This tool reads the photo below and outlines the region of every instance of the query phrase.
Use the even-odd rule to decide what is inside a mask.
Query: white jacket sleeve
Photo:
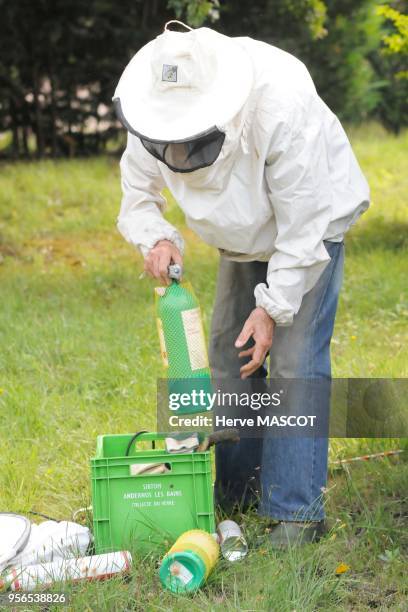
[[[165,186],[156,159],[147,152],[137,137],[129,134],[127,146],[120,163],[122,190],[123,196],[117,225],[120,232],[127,241],[139,248],[145,257],[158,241],[166,239],[174,243],[181,252],[183,252],[184,242],[180,234],[162,215],[166,201],[161,195],[161,191]]]
[[[309,101],[303,100],[292,113],[292,120],[287,120],[280,124],[271,140],[271,146],[265,169],[265,178],[276,221],[277,233],[274,252],[268,264],[267,283],[258,284],[255,289],[256,305],[264,308],[279,326],[288,326],[292,324],[294,316],[299,310],[304,295],[313,288],[330,259],[322,241],[331,219],[332,207],[332,194],[328,168],[327,154],[321,118],[319,100],[313,92],[309,92]]]

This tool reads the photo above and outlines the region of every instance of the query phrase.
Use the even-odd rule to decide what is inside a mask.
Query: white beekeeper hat
[[[163,33],[140,49],[127,66],[120,79],[113,98],[119,119],[130,132],[157,142],[180,142],[206,132],[213,127],[222,128],[241,110],[249,96],[253,80],[253,68],[251,59],[242,46],[233,39],[208,28],[192,29],[184,25],[188,32],[180,32],[167,29],[173,21],[167,23]]]

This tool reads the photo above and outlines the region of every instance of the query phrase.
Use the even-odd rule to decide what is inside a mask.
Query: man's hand
[[[161,240],[151,249],[144,262],[144,271],[150,276],[158,279],[164,284],[170,284],[170,280],[168,276],[168,266],[172,263],[182,265],[183,262],[181,253],[175,245],[171,241],[165,240]]]
[[[273,335],[275,323],[265,310],[261,307],[257,307],[251,313],[244,325],[242,330],[235,343],[235,348],[240,348],[244,346],[252,336],[256,344],[250,348],[242,351],[238,355],[240,358],[249,356],[253,357],[250,361],[240,368],[241,378],[245,379],[258,369],[263,363],[268,352],[272,345]]]

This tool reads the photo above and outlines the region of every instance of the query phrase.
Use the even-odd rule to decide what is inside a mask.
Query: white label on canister
[[[185,586],[190,582],[193,577],[193,575],[184,565],[177,561],[174,561],[170,566],[169,570],[171,575],[178,578]]]
[[[163,328],[162,320],[158,317],[157,320],[157,326],[159,338],[161,354],[164,366],[167,368],[169,366],[168,361],[168,357],[166,348],[165,339]]]
[[[194,370],[202,369],[208,367],[208,359],[200,310],[198,307],[193,309],[187,310],[181,312],[188,350],[191,369]]]

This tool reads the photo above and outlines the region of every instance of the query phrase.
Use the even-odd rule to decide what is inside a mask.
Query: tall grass
[[[151,281],[138,279],[142,266],[141,258],[116,232],[115,223],[120,197],[120,189],[117,159],[102,158],[90,160],[8,164],[0,167],[0,274],[1,278],[0,357],[0,510],[28,511],[33,509],[60,518],[69,518],[75,509],[89,503],[89,460],[98,434],[130,432],[154,427],[156,378],[162,372],[156,335]],[[263,542],[240,566],[221,565],[210,581],[209,586],[192,599],[182,600],[160,592],[153,560],[137,563],[129,583],[112,581],[103,585],[87,584],[74,589],[72,610],[174,609],[223,609],[263,610],[368,609],[378,602],[380,608],[402,609],[404,598],[403,561],[406,550],[407,465],[387,461],[333,473],[327,498],[333,533],[321,546],[280,556],[268,550],[264,525],[253,516],[243,518],[252,544]],[[408,133],[393,137],[374,125],[351,133],[353,144],[372,187],[373,206],[346,239],[346,273],[332,347],[334,376],[407,377],[407,240],[408,218],[406,156]],[[199,241],[185,225],[180,211],[169,195],[168,218],[181,228],[187,242],[185,269],[200,299],[208,329],[216,278],[217,252]],[[331,458],[392,446],[395,441],[331,440]],[[345,561],[353,568],[340,578],[334,574],[338,562]],[[379,558],[386,550],[394,551],[387,563]]]

